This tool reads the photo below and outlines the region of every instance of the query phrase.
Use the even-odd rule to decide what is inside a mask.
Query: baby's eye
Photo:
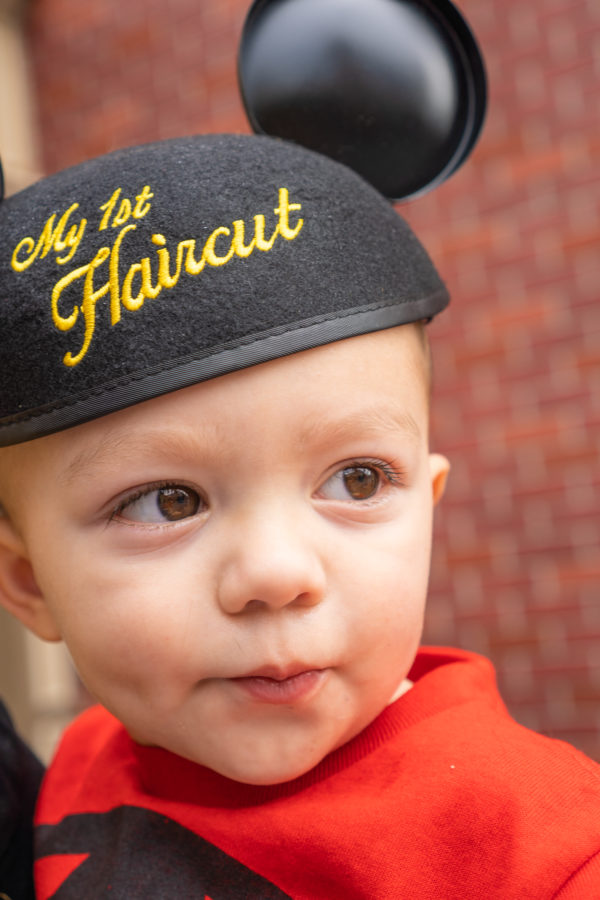
[[[155,488],[140,492],[126,500],[115,510],[113,517],[132,522],[157,524],[167,522],[175,522],[195,515],[205,506],[204,502],[196,491],[191,488],[181,485],[174,485]]]
[[[368,500],[376,494],[381,482],[381,474],[375,467],[366,465],[353,465],[344,468],[333,474],[321,487],[319,493],[326,499],[342,501],[352,500],[357,501]]]

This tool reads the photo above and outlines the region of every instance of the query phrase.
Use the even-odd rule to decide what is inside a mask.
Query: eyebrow
[[[192,456],[197,456],[204,445],[209,443],[216,436],[214,427],[203,425],[201,434],[182,433],[172,434],[162,429],[156,429],[137,434],[118,431],[108,431],[97,444],[89,448],[85,448],[74,456],[59,477],[60,482],[66,487],[82,477],[88,477],[91,472],[100,473],[104,470],[108,471],[115,465],[115,458],[120,457],[135,461],[159,456],[165,459],[188,459]]]
[[[111,470],[117,457],[143,461],[149,457],[162,457],[166,461],[177,459],[185,461],[202,454],[203,448],[223,446],[218,423],[203,423],[201,428],[192,433],[187,431],[173,434],[163,429],[152,429],[139,434],[133,434],[128,431],[107,431],[94,447],[85,448],[74,456],[59,477],[61,484],[67,486],[81,478]],[[421,429],[411,414],[404,410],[386,407],[382,409],[365,409],[339,419],[316,419],[299,432],[298,443],[302,446],[306,446],[333,443],[385,434],[403,432],[412,442],[419,443],[422,437]]]
[[[422,438],[422,431],[414,418],[408,411],[395,408],[386,407],[366,409],[336,421],[324,420],[316,420],[301,431],[300,440],[302,444],[317,444],[321,442],[333,442],[350,438],[370,437],[379,435],[383,433],[393,433],[402,432],[413,441],[418,443]]]

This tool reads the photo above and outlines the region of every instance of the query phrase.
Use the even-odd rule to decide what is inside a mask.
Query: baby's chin
[[[248,756],[239,756],[235,759],[221,760],[215,765],[208,765],[212,770],[229,779],[241,783],[259,787],[273,786],[293,781],[314,769],[334,748],[325,752],[316,753],[310,756],[303,752],[295,756],[289,755],[285,758],[274,754],[272,758],[257,759],[256,755]]]
[[[260,772],[252,771],[238,771],[228,772],[222,771],[218,773],[231,780],[241,784],[258,787],[264,787],[275,786],[295,781],[316,767],[318,763],[314,766],[286,769],[285,771],[280,769]]]
[[[226,778],[239,783],[257,786],[265,786],[282,784],[299,778],[316,767],[328,755],[340,745],[323,742],[320,748],[307,746],[302,741],[297,748],[291,747],[283,749],[280,743],[268,741],[256,742],[244,752],[242,748],[242,742],[238,741],[233,754],[228,747],[222,748],[220,753],[215,746],[207,752],[205,747],[197,753],[190,747],[174,746],[173,741],[149,740],[132,729],[128,729],[130,737],[140,746],[159,748],[212,771]]]
[[[191,761],[200,764],[226,778],[239,783],[261,787],[284,784],[300,778],[316,768],[331,753],[347,741],[339,736],[323,735],[320,740],[313,735],[312,738],[285,741],[280,739],[250,740],[245,749],[243,740],[239,740],[233,745],[222,747],[220,752],[201,753],[190,755]]]

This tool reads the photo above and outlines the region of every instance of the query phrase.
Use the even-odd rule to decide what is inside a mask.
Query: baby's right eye
[[[205,502],[195,490],[183,485],[166,485],[159,487],[152,487],[138,491],[134,495],[127,498],[114,510],[112,518],[128,522],[148,524],[163,524],[167,522],[176,522],[195,515],[206,507]]]

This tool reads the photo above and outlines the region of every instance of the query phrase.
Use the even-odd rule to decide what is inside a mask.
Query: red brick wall
[[[410,206],[409,218],[424,237],[452,289],[454,305],[432,328],[438,374],[433,432],[437,443],[453,460],[453,477],[440,513],[427,638],[482,650],[496,661],[504,694],[517,719],[535,728],[570,741],[600,760],[600,302],[600,5],[576,0],[481,0],[465,0],[464,7],[483,46],[490,79],[490,113],[484,134],[472,161],[441,189]]]
[[[432,252],[452,292],[454,304],[432,327],[436,374],[433,430],[435,447],[450,455],[454,470],[438,521],[426,639],[484,651],[496,662],[504,694],[515,716],[530,726],[571,741],[600,760],[600,566],[598,512],[600,505],[600,179],[600,5],[593,0],[463,0],[461,5],[483,46],[490,78],[490,109],[485,131],[472,159],[445,186],[402,208]],[[46,168],[48,172],[122,145],[200,131],[247,130],[236,87],[235,50],[248,0],[37,0],[31,8],[30,33]]]

